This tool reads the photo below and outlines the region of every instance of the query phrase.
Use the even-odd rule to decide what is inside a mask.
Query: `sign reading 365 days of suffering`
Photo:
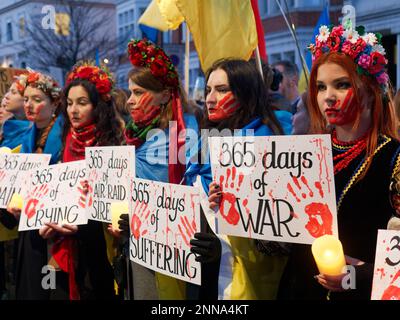
[[[374,271],[373,284],[371,298],[373,300],[400,300],[400,231],[396,230],[378,230],[377,244]]]
[[[217,216],[218,226],[218,233],[266,240],[310,244],[317,238],[325,234],[338,234],[337,227],[336,204],[331,143],[329,135],[307,135],[302,136],[210,137],[210,150],[213,178],[222,188],[222,198]]]
[[[45,154],[22,154],[0,153],[0,208],[6,208],[14,193],[24,195],[30,171],[39,167],[48,165],[51,155]]]
[[[110,146],[108,147],[91,147],[85,148],[85,157],[88,174],[87,214],[89,219],[104,222],[111,223],[111,203],[118,202],[128,201],[128,193],[129,179],[135,177],[135,148],[130,146]]]
[[[132,179],[130,190],[130,228],[131,232],[130,243],[130,259],[135,262],[155,271],[189,282],[200,285],[201,281],[201,268],[200,263],[195,261],[195,255],[190,252],[190,240],[200,229],[200,214],[199,193],[197,188],[192,187],[158,182],[140,179]]]
[[[40,229],[45,223],[49,223],[79,225],[87,223],[87,219],[85,207],[85,198],[83,194],[83,188],[86,182],[86,173],[85,160],[45,166],[31,171],[30,179],[28,180],[27,191],[19,223],[19,231]]]

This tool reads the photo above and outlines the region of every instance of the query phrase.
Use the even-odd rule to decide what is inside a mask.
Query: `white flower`
[[[377,43],[377,39],[375,34],[373,33],[369,33],[363,36],[362,37],[363,40],[368,44],[372,46],[373,46]]]
[[[357,31],[352,29],[346,29],[343,34],[343,37],[353,44],[355,44],[359,38],[360,37]]]
[[[319,35],[317,37],[318,41],[322,42],[326,42],[330,34],[329,28],[327,26],[323,25],[319,28]]]
[[[372,48],[372,52],[377,52],[383,55],[387,54],[386,53],[385,50],[382,45],[378,44],[374,45]]]

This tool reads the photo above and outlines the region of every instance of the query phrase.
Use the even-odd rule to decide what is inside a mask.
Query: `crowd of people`
[[[398,227],[400,180],[400,144],[393,92],[387,73],[387,60],[379,39],[372,33],[356,34],[337,26],[332,28],[322,27],[311,48],[314,60],[307,91],[298,92],[299,71],[295,64],[285,61],[262,65],[261,71],[255,62],[229,58],[219,60],[205,73],[204,105],[188,100],[176,70],[169,57],[161,48],[146,40],[132,40],[128,45],[128,55],[133,67],[128,76],[129,93],[115,87],[112,76],[106,68],[87,61],[77,63],[67,76],[65,88],[61,88],[51,76],[31,70],[17,77],[1,102],[0,119],[2,124],[1,147],[18,148],[20,153],[45,153],[51,155],[50,165],[85,159],[85,147],[135,145],[136,177],[177,184],[184,182],[199,189],[201,194],[201,230],[190,240],[191,250],[202,267],[202,285],[190,284],[151,270],[129,260],[130,221],[127,213],[121,216],[118,231],[105,223],[89,220],[87,225],[77,226],[48,223],[39,230],[18,232],[18,239],[0,242],[0,292],[5,293],[4,297],[26,300],[83,299],[172,299],[180,300],[255,299],[309,299],[324,300],[330,291],[330,299],[370,299],[377,230]],[[223,196],[223,186],[213,180],[210,161],[201,161],[204,141],[195,146],[191,145],[184,163],[152,162],[147,155],[154,147],[168,159],[189,141],[177,138],[186,127],[198,132],[202,129],[230,130],[244,134],[251,128],[255,136],[315,134],[331,134],[339,235],[342,242],[347,264],[355,266],[357,283],[354,289],[342,288],[343,274],[334,277],[319,273],[308,245],[282,243],[218,234],[215,228],[215,212]],[[0,210],[0,232],[17,229],[21,208],[10,206]],[[42,267],[50,264],[56,271],[56,288],[49,290],[42,287]],[[154,139],[152,128],[167,136],[166,140]],[[169,121],[176,121],[177,134],[170,134]],[[6,281],[10,271],[15,285],[15,293]],[[15,253],[5,255],[5,242]],[[5,256],[14,262],[5,264]]]

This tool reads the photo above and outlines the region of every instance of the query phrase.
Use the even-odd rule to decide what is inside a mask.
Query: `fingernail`
[[[313,278],[317,280],[318,280],[318,277],[320,276],[316,275],[313,277]]]

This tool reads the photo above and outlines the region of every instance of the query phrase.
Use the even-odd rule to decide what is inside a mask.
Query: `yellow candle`
[[[9,207],[13,208],[17,208],[22,210],[23,204],[23,198],[20,194],[16,193],[14,193],[10,201],[9,206]]]
[[[111,203],[111,209],[110,207],[111,212],[112,224],[112,228],[115,230],[119,230],[118,220],[120,220],[120,216],[123,214],[127,214],[129,212],[128,203],[129,202],[126,201],[122,202],[117,202]]]
[[[6,147],[0,147],[0,153],[11,153],[12,151],[10,148]]]
[[[335,237],[331,235],[325,235],[318,238],[313,242],[312,247],[312,253],[313,255],[320,273],[322,274],[335,276],[343,273],[343,268],[346,264],[342,246],[341,242]]]

